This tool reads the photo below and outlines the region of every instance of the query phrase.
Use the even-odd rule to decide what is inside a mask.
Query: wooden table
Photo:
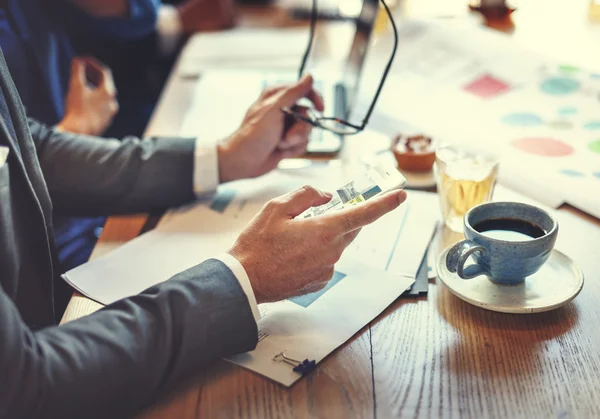
[[[501,314],[478,309],[454,297],[441,285],[433,281],[427,298],[398,300],[374,321],[321,363],[316,371],[288,389],[240,368],[219,362],[177,393],[167,397],[140,416],[146,418],[223,418],[245,417],[262,418],[317,417],[322,418],[457,417],[498,417],[519,418],[548,417],[600,417],[600,303],[600,265],[597,260],[600,243],[600,221],[572,209],[559,213],[561,229],[558,246],[576,260],[587,276],[583,292],[572,303],[552,312],[525,316]],[[539,0],[529,0],[515,16],[514,37],[533,44],[540,35],[531,28],[549,29],[566,6],[571,21],[560,20],[562,34],[570,24],[583,39],[589,39],[587,30],[594,32],[598,29],[590,23],[589,29],[581,30],[588,2],[558,0],[536,14],[534,9],[544,3]],[[177,132],[190,101],[194,81],[173,76],[169,81],[155,115],[148,129],[148,134],[172,134]],[[146,220],[146,216],[110,218],[93,255],[97,257],[138,235]],[[75,294],[64,316],[64,322],[86,315],[98,309],[100,305]],[[246,24],[263,20],[274,21],[279,26],[287,25],[285,17],[273,8],[266,15],[257,9],[249,9],[243,14]],[[409,15],[414,5],[439,4],[441,0],[401,3]],[[445,231],[438,235],[439,247],[457,238]],[[350,141],[344,153],[351,154],[359,147]],[[576,15],[574,9],[584,14]]]

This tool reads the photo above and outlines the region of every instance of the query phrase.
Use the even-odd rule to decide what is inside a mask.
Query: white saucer
[[[488,310],[507,313],[524,314],[536,313],[553,310],[569,302],[578,295],[584,285],[584,276],[580,268],[567,256],[557,250],[553,250],[548,260],[537,273],[527,278],[523,284],[512,286],[505,286],[494,284],[486,275],[467,280],[460,279],[457,274],[449,272],[446,267],[446,256],[449,249],[445,249],[439,257],[436,264],[438,277],[453,294],[465,301],[474,305]]]
[[[426,172],[410,172],[400,170],[407,180],[407,187],[415,189],[426,189],[431,188],[436,186],[436,181],[434,175],[433,170]]]

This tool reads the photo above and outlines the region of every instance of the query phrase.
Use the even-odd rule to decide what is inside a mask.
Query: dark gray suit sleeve
[[[257,342],[257,328],[247,298],[233,273],[221,261],[209,260],[137,296],[119,301],[91,315],[58,327],[49,328],[33,333],[22,321],[14,304],[0,287],[0,419],[127,417],[152,402],[179,379],[220,358],[253,349]]]
[[[31,119],[29,125],[45,180],[55,209],[63,215],[76,215],[80,216],[143,212],[184,204],[194,199],[193,182],[195,140],[190,138],[155,138],[143,139],[128,137],[122,140],[101,138],[55,131]]]

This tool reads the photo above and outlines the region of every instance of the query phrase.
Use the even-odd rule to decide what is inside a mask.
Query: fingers
[[[285,89],[285,85],[279,85],[277,86],[271,86],[264,89],[261,95],[262,99],[266,99],[275,95],[279,93],[284,89]]]
[[[94,70],[98,71],[99,72],[104,69],[107,68],[104,64],[94,57],[92,56],[84,56],[80,57],[77,57],[88,66]]]
[[[276,167],[281,160],[288,158],[294,158],[303,156],[306,152],[309,140],[308,134],[304,133],[305,128],[295,126],[297,125],[307,125],[305,124],[297,124],[292,127],[294,131],[290,133],[278,145],[276,149],[272,152],[264,166],[270,171]]]
[[[87,56],[80,59],[86,67],[86,74],[97,87],[103,89],[107,93],[113,97],[117,94],[112,73],[110,69],[94,57]]]
[[[305,75],[297,82],[278,91],[279,95],[278,102],[279,107],[285,107],[283,106],[292,107],[296,102],[302,98],[307,98],[314,104],[316,109],[320,111],[324,111],[324,104],[321,96],[313,87],[313,78],[309,75]]]
[[[389,212],[395,209],[406,200],[407,196],[405,190],[394,190],[361,204],[329,214],[325,214],[321,217],[326,218],[326,222],[330,223],[335,231],[340,234],[348,233],[372,223]]]
[[[100,85],[101,81],[103,65],[97,60],[90,56],[84,56],[79,58],[85,67],[85,79],[86,85],[91,85],[95,90]]]
[[[112,96],[116,96],[117,91],[114,82],[111,70],[107,68],[103,68],[100,74],[100,82],[99,86]]]
[[[329,193],[321,191],[309,186],[305,186],[297,190],[287,194],[275,200],[280,204],[285,214],[291,218],[294,218],[309,208],[325,204],[330,201],[333,196]]]
[[[283,141],[279,144],[278,149],[282,149],[291,148],[284,145],[282,148],[282,143],[286,142],[286,138],[288,138],[290,133],[295,134],[299,128],[307,132],[306,137],[310,133],[310,129],[313,125],[310,121],[309,108],[303,106],[295,105],[291,108],[293,111],[293,115],[283,110],[288,108],[280,108],[285,113],[284,124],[284,128],[282,133]],[[301,124],[306,127],[296,127],[295,124]]]
[[[283,140],[278,143],[277,149],[282,151],[289,150],[295,148],[301,147],[305,148],[307,146],[312,128],[312,126],[307,123],[301,121],[297,121],[285,132]]]
[[[295,158],[304,156],[306,150],[307,142],[306,144],[302,144],[290,149],[282,150],[275,150],[269,157],[265,163],[263,167],[268,171],[275,169],[282,160],[288,158]]]
[[[277,158],[278,158],[277,165],[283,159],[303,157],[306,153],[307,145],[307,143],[296,146],[296,147],[282,151],[278,151]]]
[[[313,88],[304,96],[308,99],[314,104],[316,109],[320,112],[324,112],[324,101],[321,95],[318,91]]]
[[[86,66],[84,61],[77,57],[72,59],[71,68],[71,75],[70,84],[73,85],[85,86],[86,82]]]

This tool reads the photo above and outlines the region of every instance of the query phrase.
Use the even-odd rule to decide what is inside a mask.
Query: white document
[[[262,318],[258,321],[259,335],[259,343],[254,351],[230,357],[229,361],[272,379],[286,386],[290,386],[301,378],[301,374],[293,371],[293,366],[272,359],[282,352],[288,357],[299,361],[312,360],[319,362],[356,333],[384,310],[407,289],[413,284],[415,278],[390,274],[361,263],[349,262],[337,264],[335,277],[324,290],[301,297],[261,306]]]
[[[497,153],[500,158],[499,182],[556,209],[565,202],[600,218],[600,200],[594,191],[600,190],[600,69],[590,71],[568,62],[562,62],[528,51],[508,37],[462,24],[407,21],[401,30],[406,40],[399,49],[392,72],[378,101],[372,120],[378,122],[369,127],[392,135],[393,120],[397,121],[397,132],[424,132],[443,142],[488,149]],[[356,118],[362,117],[379,80],[368,76],[363,83]],[[375,74],[372,70],[363,74]]]
[[[252,104],[259,98],[264,81],[268,73],[260,71],[241,71],[226,70],[203,72],[195,86],[190,106],[187,111],[178,135],[186,137],[197,137],[213,141],[218,141],[231,135],[241,124],[246,113]]]
[[[208,69],[237,69],[248,68],[259,69],[288,68],[297,69],[299,65],[309,40],[309,32],[307,28],[265,29],[247,29],[239,28],[227,31],[212,33],[203,33],[192,36],[181,55],[182,59],[178,66],[179,74],[185,76],[197,75],[202,71]]]

